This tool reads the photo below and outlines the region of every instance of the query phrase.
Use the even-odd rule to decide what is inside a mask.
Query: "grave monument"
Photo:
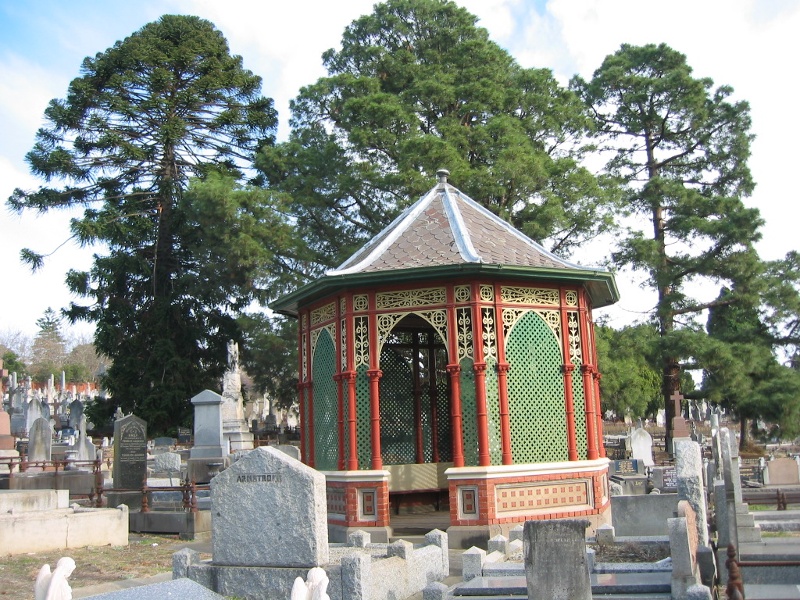
[[[228,446],[228,453],[232,454],[239,451],[253,449],[253,435],[249,430],[245,417],[242,391],[238,344],[231,339],[227,344],[228,358],[228,368],[223,376],[222,411],[223,432]]]

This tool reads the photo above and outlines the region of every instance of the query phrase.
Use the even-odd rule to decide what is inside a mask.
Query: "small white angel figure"
[[[296,578],[291,593],[291,600],[331,600],[326,592],[329,580],[323,568],[315,567],[309,570],[305,583],[300,576]]]
[[[75,561],[69,557],[62,557],[58,562],[56,567],[51,574],[50,566],[46,564],[42,566],[37,576],[34,588],[35,596],[35,600],[72,600],[72,591],[67,580],[76,567]]]

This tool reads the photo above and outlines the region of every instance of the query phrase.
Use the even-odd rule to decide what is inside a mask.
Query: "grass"
[[[108,546],[61,550],[12,556],[7,555],[0,557],[0,598],[29,598],[33,596],[33,588],[36,577],[42,565],[49,564],[53,569],[60,557],[69,556],[75,560],[77,567],[69,579],[70,586],[75,590],[84,587],[110,582],[149,576],[172,571],[172,554],[186,545],[187,541],[179,540],[177,536],[157,535],[138,536],[130,535],[130,543],[126,546]],[[211,555],[203,555],[204,559]]]

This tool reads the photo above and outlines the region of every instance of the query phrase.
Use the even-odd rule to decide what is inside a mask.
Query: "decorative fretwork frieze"
[[[302,376],[301,381],[305,382],[308,381],[308,364],[307,345],[305,342],[305,333],[302,338],[301,349],[301,354]],[[302,319],[305,320],[305,315]]]
[[[340,351],[340,371],[347,371],[347,323],[345,319],[342,319],[340,323],[341,334]]]
[[[565,296],[565,301],[567,306],[573,306],[573,307],[577,306],[578,300],[578,295],[576,291],[570,290],[571,291],[566,291]]]
[[[567,313],[568,329],[569,351],[570,362],[575,365],[580,365],[583,363],[580,333],[579,328],[578,313],[571,311]]]
[[[465,358],[474,358],[471,311],[469,308],[457,308],[458,352],[458,362]]]
[[[454,292],[455,290],[455,301],[458,303],[466,303],[470,301],[471,296],[470,287],[468,286],[456,286]]]
[[[445,310],[441,309],[442,310],[422,311],[415,311],[415,313],[421,316],[436,330],[446,347],[448,347],[447,322],[447,315]]]
[[[319,337],[322,331],[328,331],[335,346],[337,337],[335,323],[330,323],[330,324],[314,329],[310,333],[312,362],[314,355]]]
[[[497,358],[497,344],[495,322],[494,309],[485,307],[481,309],[482,324],[481,322],[481,331],[483,347],[484,360],[493,357]]]
[[[489,285],[480,285],[480,297],[481,301],[488,302],[494,302],[494,287]]]
[[[355,337],[354,341],[355,359],[355,369],[362,365],[369,366],[369,340],[368,317],[356,317],[354,321],[355,325]]]
[[[541,316],[553,332],[559,342],[559,347],[561,340],[561,317],[559,311],[536,310],[535,312]]]
[[[407,313],[392,313],[388,314],[382,314],[377,316],[379,346],[377,350],[379,356],[385,342],[387,341],[392,330],[398,321],[402,319]]]
[[[354,312],[362,312],[368,310],[369,306],[369,301],[367,295],[354,295],[353,300]]]
[[[515,304],[559,306],[559,293],[556,289],[524,287],[516,286],[502,286],[501,289],[502,298],[504,302]]]
[[[336,305],[335,303],[330,303],[311,311],[311,323],[312,327],[316,325],[330,320],[334,318]]]
[[[377,309],[412,308],[446,303],[446,290],[443,288],[434,288],[396,291],[392,292],[384,292],[376,294],[376,301]]]

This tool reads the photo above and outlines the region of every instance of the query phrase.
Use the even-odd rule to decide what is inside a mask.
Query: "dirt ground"
[[[172,567],[172,554],[186,545],[185,541],[179,540],[177,536],[154,535],[136,536],[132,534],[128,546],[112,546],[94,547],[10,556],[0,556],[0,598],[32,598],[35,579],[42,565],[49,564],[52,570],[62,556],[71,556],[76,561],[76,568],[68,581],[73,589],[115,581],[149,576],[171,571]],[[200,555],[204,558],[210,558],[210,555]]]

